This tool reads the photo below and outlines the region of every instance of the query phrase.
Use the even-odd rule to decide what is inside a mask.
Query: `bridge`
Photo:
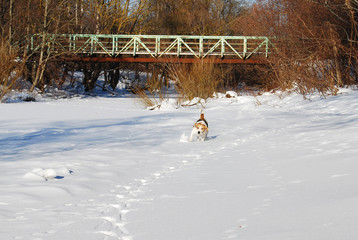
[[[208,61],[218,63],[240,63],[255,64],[264,62],[270,52],[271,43],[268,37],[260,36],[216,36],[162,35],[118,35],[96,34],[36,34],[30,36],[27,48],[29,52],[36,53],[40,51],[45,46],[47,54],[58,55],[66,61],[95,62],[176,62],[191,63],[200,60]]]

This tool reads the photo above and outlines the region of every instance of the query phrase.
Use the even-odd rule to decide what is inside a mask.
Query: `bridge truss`
[[[94,34],[49,34],[43,35],[38,34],[30,36],[28,51],[37,53],[41,48],[44,35],[46,50],[49,54],[58,54],[69,60],[80,61],[119,62],[192,62],[200,59],[224,63],[257,63],[263,59],[267,58],[270,52],[270,41],[267,37],[259,36],[185,36],[163,35],[116,35]]]

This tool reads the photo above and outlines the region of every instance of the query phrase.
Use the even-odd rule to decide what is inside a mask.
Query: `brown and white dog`
[[[204,117],[204,113],[202,111],[199,120],[194,124],[189,141],[193,141],[193,139],[202,141],[206,140],[208,133],[208,124]]]

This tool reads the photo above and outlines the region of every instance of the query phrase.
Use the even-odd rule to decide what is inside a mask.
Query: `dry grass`
[[[277,57],[270,59],[271,65],[271,74],[267,76],[268,80],[272,83],[273,87],[284,91],[291,90],[295,90],[305,96],[314,92],[318,92],[323,95],[328,94],[336,94],[337,90],[337,86],[340,86],[337,76],[340,72],[340,70],[336,69],[332,61],[323,59],[317,56],[313,56],[292,58],[281,54]]]
[[[198,61],[198,62],[191,64],[182,64],[172,65],[169,69],[169,76],[175,83],[176,90],[178,94],[179,101],[191,100],[194,98],[206,99],[212,97],[214,93],[220,89],[223,84],[223,80],[224,74],[221,70],[219,66],[211,62]]]
[[[147,79],[146,86],[144,89],[141,85],[133,86],[131,90],[137,97],[142,104],[143,105],[149,109],[161,108],[160,107],[161,103],[166,99],[170,98],[169,97],[166,84],[165,85],[165,81],[160,74],[160,68],[154,68],[152,72],[150,77]]]
[[[153,97],[144,90],[146,89],[140,88],[139,87],[137,88],[132,89],[132,91],[138,98],[142,104],[143,105],[148,108],[154,106],[158,104],[158,101]]]
[[[10,91],[14,88],[16,83],[18,79],[22,76],[24,68],[24,62],[22,62],[16,61],[17,54],[15,50],[11,48],[9,44],[4,39],[0,40],[0,60],[1,58],[0,65],[0,100],[4,97],[6,93]]]
[[[171,81],[174,83],[178,106],[185,106],[184,102],[190,101],[196,98],[203,100],[212,97],[215,92],[218,92],[225,82],[223,80],[226,73],[218,66],[211,62],[198,61],[198,62],[191,64],[170,64],[166,73]],[[136,96],[138,96],[143,105],[149,108],[156,106],[160,108],[160,104],[169,97],[167,90],[168,88],[168,83],[161,77],[160,72],[153,72],[152,77],[147,80],[147,89],[145,90],[139,87],[132,90]],[[203,101],[196,101],[197,105]]]

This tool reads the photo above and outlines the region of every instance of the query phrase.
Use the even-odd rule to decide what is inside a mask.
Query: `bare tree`
[[[154,0],[152,3],[152,13],[149,20],[151,27],[150,32],[157,34],[184,34],[207,35],[229,35],[233,33],[232,28],[235,19],[244,12],[247,7],[246,1],[242,0],[162,0]]]
[[[111,34],[126,33],[133,33],[139,31],[138,26],[146,20],[146,17],[149,13],[149,0],[116,0],[108,1],[99,0],[95,1],[90,1],[83,5],[85,20],[89,25],[83,27],[89,32]]]
[[[272,41],[276,44],[272,54],[269,59],[271,66],[271,77],[268,83],[273,87],[278,87],[284,89],[296,87],[303,94],[318,90],[323,94],[328,92],[335,94],[338,86],[357,83],[358,79],[357,68],[357,0],[333,0],[329,1],[321,0],[257,0],[252,9],[250,15],[237,21],[241,23],[241,28],[235,29],[246,34],[273,36]]]

